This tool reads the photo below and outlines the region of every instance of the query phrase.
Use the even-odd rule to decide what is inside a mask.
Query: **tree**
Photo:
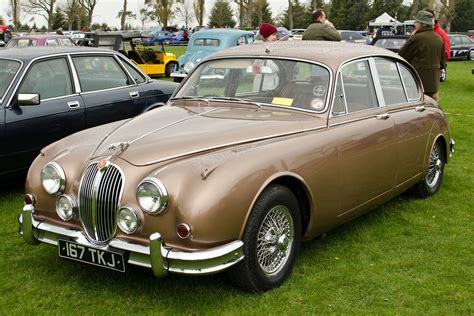
[[[10,3],[12,8],[12,12],[13,24],[15,28],[15,29],[19,29],[21,25],[19,15],[20,17],[20,7],[21,5],[20,0],[10,0]]]
[[[148,20],[152,20],[150,16],[151,14],[152,16],[153,12],[149,11],[147,7],[144,7],[139,10],[139,19],[141,23],[141,29],[144,29],[145,22]]]
[[[209,25],[213,27],[219,27],[217,28],[228,27],[232,28],[236,25],[236,21],[233,18],[233,13],[231,9],[230,5],[227,1],[223,0],[217,0],[212,8],[210,18],[209,16],[210,21]]]
[[[89,29],[92,23],[93,12],[97,3],[98,0],[78,0],[81,7],[82,7],[86,14],[86,25]]]
[[[333,0],[331,10],[332,13],[330,17],[330,21],[334,24],[336,28],[340,29],[361,30],[367,28],[367,23],[365,17],[369,9],[368,0]]]
[[[456,14],[452,22],[451,27],[451,31],[462,32],[469,30],[474,29],[474,19],[472,18],[474,15],[474,3],[470,0],[462,0],[457,7]]]
[[[325,0],[311,0],[311,4],[310,7],[311,11],[318,10],[316,9],[321,9],[326,10],[326,5],[324,1]]]
[[[406,19],[403,17],[399,16],[399,13],[407,11],[406,10],[403,4],[403,0],[374,0],[371,6],[365,15],[367,21],[374,19],[382,14],[386,12],[393,17],[402,20]],[[414,2],[419,1],[426,1],[424,0],[414,0]]]
[[[67,23],[67,29],[70,30],[77,29],[81,29],[83,21],[84,21],[85,13],[84,9],[80,6],[79,1],[80,0],[66,0],[65,5],[65,9],[64,9],[66,17]],[[75,24],[75,28],[73,28],[74,26]]]
[[[290,7],[284,12],[283,17],[281,22],[285,27],[289,29],[298,28],[305,28],[309,25],[310,21],[310,13],[309,8],[299,2],[299,0],[294,0],[291,7],[291,14],[290,11]],[[292,19],[291,17],[292,14]]]
[[[205,0],[194,0],[193,7],[196,19],[197,19],[198,25],[204,25],[204,20],[205,4]]]
[[[176,15],[180,18],[185,22],[185,27],[189,29],[189,23],[193,21],[194,19],[194,15],[192,11],[192,9],[188,1],[189,0],[181,0],[179,4],[181,4],[180,5],[176,7]]]
[[[251,22],[251,9],[253,2],[253,0],[234,0],[234,2],[238,4],[239,8],[239,25],[242,29],[245,26],[250,26]]]
[[[65,16],[62,10],[58,7],[56,7],[56,9],[52,17],[52,29],[55,30],[61,27],[62,28],[64,28],[66,23]]]
[[[260,24],[264,22],[273,24],[272,13],[267,0],[258,0],[254,2],[253,7],[251,18],[252,26],[254,28],[258,28]]]
[[[126,22],[127,18],[135,19],[136,17],[136,13],[135,15],[132,11],[128,11],[127,8],[127,0],[124,0],[124,2],[123,9],[118,12],[117,18],[120,18],[121,22],[121,30],[125,30],[130,28],[128,26],[127,28]]]
[[[287,23],[285,23],[290,30],[294,28],[293,11],[293,0],[288,0],[288,4],[287,15],[286,14],[287,19]],[[296,2],[299,0],[295,0]]]
[[[46,19],[47,23],[47,30],[51,30],[52,28],[53,18],[56,0],[29,0],[25,5],[29,13],[37,14],[42,16]]]
[[[458,6],[463,0],[440,0],[442,5],[442,13],[444,17],[445,27],[446,32],[449,33],[451,30],[451,24],[456,15]]]
[[[174,15],[173,12],[173,6],[175,2],[175,0],[145,0],[145,5],[154,7],[154,12],[159,23],[163,24],[163,28],[168,26],[168,22],[172,19]]]

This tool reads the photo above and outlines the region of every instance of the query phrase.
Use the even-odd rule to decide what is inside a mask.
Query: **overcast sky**
[[[120,27],[120,21],[117,17],[118,12],[122,9],[123,4],[123,0],[98,0],[97,5],[94,11],[93,23],[106,23],[110,26]],[[287,0],[268,0],[274,17],[276,16],[286,9],[287,5]],[[128,0],[128,9],[138,15],[139,10],[143,7],[144,0]],[[6,0],[0,0],[0,13],[7,21],[6,12],[10,1]],[[206,0],[206,10],[205,15],[208,16],[216,0]],[[46,23],[45,19],[40,16],[35,16],[34,20],[39,28]],[[29,16],[22,16],[22,23],[33,24],[33,17]],[[141,22],[137,20],[131,20],[128,22],[137,27],[141,27]],[[180,25],[185,24],[181,21],[176,19],[170,23]],[[237,5],[230,0],[233,9],[237,9]],[[185,0],[192,7],[193,0]],[[147,27],[155,26],[156,24],[149,23]],[[191,25],[197,25],[197,21],[193,21]],[[204,22],[208,22],[207,17]],[[61,0],[57,2],[62,2]]]

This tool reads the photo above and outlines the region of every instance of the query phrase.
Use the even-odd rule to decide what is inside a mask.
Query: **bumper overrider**
[[[112,251],[120,251],[126,253],[127,263],[134,265],[151,268],[155,276],[160,277],[166,276],[168,272],[180,274],[201,275],[216,273],[226,269],[244,259],[243,248],[243,242],[239,240],[234,241],[224,245],[204,250],[189,252],[179,250],[166,246],[159,232],[151,234],[149,240],[149,246],[141,245],[118,239],[113,239],[104,246],[99,246],[90,242],[81,231],[66,228],[38,221],[33,216],[35,211],[34,206],[26,203],[19,217],[19,231],[26,243],[34,245],[44,243],[58,247],[58,239],[66,239],[83,246],[99,250]]]

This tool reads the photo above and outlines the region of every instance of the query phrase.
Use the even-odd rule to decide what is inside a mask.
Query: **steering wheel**
[[[154,50],[150,48],[149,48],[145,50],[143,54],[143,57],[146,62],[154,62],[156,60],[156,56]]]

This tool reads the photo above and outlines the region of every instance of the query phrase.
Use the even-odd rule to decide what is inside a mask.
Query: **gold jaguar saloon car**
[[[454,149],[443,112],[434,100],[424,95],[421,82],[415,71],[404,59],[385,49],[341,43],[303,41],[255,44],[218,52],[199,64],[182,83],[165,106],[131,119],[82,131],[45,147],[30,167],[26,184],[25,204],[19,218],[20,232],[28,244],[46,243],[56,247],[60,257],[124,272],[129,265],[149,267],[158,278],[170,273],[197,275],[226,271],[232,284],[257,293],[280,286],[292,271],[301,241],[311,239],[377,206],[410,189],[423,199],[439,191],[446,164]]]

